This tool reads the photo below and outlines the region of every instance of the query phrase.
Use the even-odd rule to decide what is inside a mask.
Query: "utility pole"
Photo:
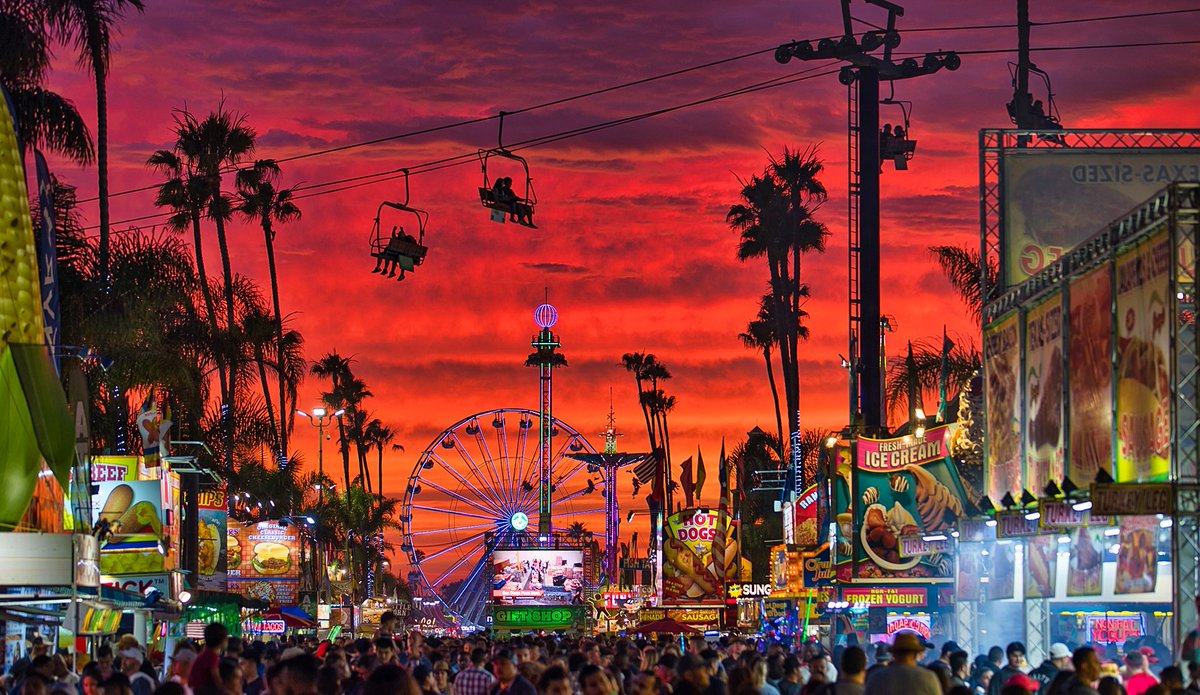
[[[843,35],[839,39],[825,38],[813,45],[809,40],[781,45],[774,54],[778,62],[785,63],[794,57],[805,61],[837,59],[849,63],[839,71],[839,81],[858,93],[850,106],[857,115],[857,123],[851,122],[851,138],[857,140],[857,147],[850,153],[856,159],[851,168],[852,213],[850,235],[851,295],[850,368],[856,375],[859,387],[851,406],[851,422],[860,422],[865,433],[880,434],[886,427],[880,296],[880,198],[881,148],[879,85],[881,81],[893,81],[931,74],[944,68],[954,71],[962,64],[955,52],[938,51],[926,53],[920,61],[912,56],[897,63],[892,61],[892,51],[900,44],[901,36],[895,25],[904,12],[902,7],[886,0],[866,0],[867,4],[883,8],[888,14],[886,29],[869,31],[858,37],[854,32],[849,0],[842,0]],[[882,58],[870,54],[883,47]]]
[[[1030,37],[1031,23],[1029,15],[1029,0],[1017,0],[1018,59],[1013,78],[1014,93],[1012,101],[1007,104],[1008,113],[1018,130],[1061,130],[1062,126],[1053,103],[1053,96],[1048,75],[1031,61]],[[1034,99],[1029,89],[1029,76],[1031,72],[1039,74],[1046,83],[1047,98],[1045,103]]]

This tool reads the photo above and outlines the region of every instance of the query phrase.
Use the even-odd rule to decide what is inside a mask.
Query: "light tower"
[[[610,393],[610,409],[606,428],[603,434],[605,441],[605,450],[603,454],[568,454],[572,458],[587,463],[589,474],[603,469],[605,484],[604,490],[606,517],[606,526],[605,571],[609,581],[613,583],[617,578],[617,562],[619,542],[619,506],[617,496],[617,471],[624,467],[641,463],[650,458],[651,454],[619,454],[616,449],[616,439],[620,436],[615,427],[615,413],[612,406]]]
[[[540,536],[548,536],[552,533],[551,512],[552,501],[551,472],[553,427],[552,404],[552,377],[554,368],[567,366],[566,358],[555,350],[561,346],[556,336],[550,330],[556,323],[558,316],[557,310],[547,302],[537,307],[534,312],[535,323],[541,329],[531,342],[534,351],[525,362],[526,367],[537,366],[540,372],[539,485],[539,518],[538,531]]]

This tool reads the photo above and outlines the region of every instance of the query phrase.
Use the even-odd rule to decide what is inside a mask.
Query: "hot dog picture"
[[[98,522],[107,522],[111,535],[108,539],[108,544],[139,542],[163,539],[163,532],[160,505],[161,488],[157,481],[138,481],[102,485],[98,499],[104,500],[96,517]]]

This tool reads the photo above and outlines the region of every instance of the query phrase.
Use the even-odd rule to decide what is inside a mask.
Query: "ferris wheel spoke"
[[[497,516],[501,517],[505,516],[502,510],[495,503],[495,499],[484,493],[481,489],[470,482],[465,477],[438,455],[431,453],[430,457],[439,463],[453,476],[462,484],[472,490],[481,502],[486,503]],[[476,473],[475,478],[485,487],[489,487]]]
[[[500,418],[501,427],[496,428],[497,444],[497,448],[501,453],[501,459],[504,463],[507,481],[516,481],[513,468],[514,460],[510,457],[509,444],[506,428],[506,423]],[[514,491],[518,488],[514,486]]]
[[[457,541],[446,547],[433,553],[425,555],[422,562],[427,562],[440,556],[446,553],[463,547],[482,540],[484,533],[478,533],[470,536],[460,541]]]
[[[473,557],[473,552],[465,554],[432,583],[436,586],[441,586],[446,579],[456,571],[464,564]],[[479,534],[471,540],[475,540],[482,543],[483,538],[483,534]]]
[[[409,506],[413,509],[427,511],[437,513],[442,515],[457,516],[464,516],[494,522],[496,518],[495,516],[485,516],[463,511],[456,511],[452,512],[446,509],[443,509],[414,504]]]
[[[485,473],[474,463],[461,440],[458,438],[457,434],[453,434],[451,440],[454,445],[453,449],[463,464],[479,484],[478,486],[468,484],[477,495],[488,500],[497,510],[497,514],[504,515],[499,511],[501,506],[496,504],[496,500],[494,495],[485,494],[482,490],[495,491],[495,480],[485,480],[481,473]],[[457,473],[457,469],[444,459],[441,459],[444,465],[450,470],[454,471],[456,476],[462,478],[461,474]]]
[[[460,532],[465,531],[490,530],[495,528],[496,523],[489,523],[470,526],[458,527],[451,529],[437,529],[421,531],[411,531],[406,535],[413,536],[431,536],[439,534],[446,534],[452,531]]]
[[[593,514],[602,514],[606,511],[602,508],[599,509],[579,510],[569,512],[557,513],[553,516],[558,517],[572,517]]]
[[[435,482],[426,479],[423,483],[451,497],[471,506],[481,512],[488,514],[496,514],[503,516],[498,510],[486,508],[477,502],[445,488]],[[456,513],[445,510],[450,514]]]
[[[495,458],[492,454],[486,438],[476,420],[475,424],[476,430],[474,438],[481,456],[487,465],[492,475],[492,478],[496,487],[494,489],[498,492],[505,507],[510,506],[510,501],[507,496],[507,492],[500,483],[504,479],[496,467],[495,462]]]
[[[487,554],[483,554],[472,571],[455,596],[452,602],[455,605],[461,605],[463,594],[470,589],[473,593],[477,593],[477,588],[476,584],[479,582],[481,572],[488,563]]]
[[[498,501],[501,508],[508,506],[498,475],[489,457],[485,458],[486,469],[484,469],[476,463],[470,452],[469,453],[464,446],[460,453],[466,464],[473,469],[478,470],[483,470],[488,476],[490,480],[490,484],[489,488],[494,496],[493,502]],[[501,516],[506,516],[502,511]]]

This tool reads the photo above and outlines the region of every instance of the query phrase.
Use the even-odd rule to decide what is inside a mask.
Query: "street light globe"
[[[539,306],[535,309],[534,316],[535,322],[540,328],[547,329],[554,326],[557,321],[558,313],[555,307],[547,303]]]
[[[312,409],[312,415],[317,418],[324,417],[327,412],[325,408],[321,407],[317,407]]]

